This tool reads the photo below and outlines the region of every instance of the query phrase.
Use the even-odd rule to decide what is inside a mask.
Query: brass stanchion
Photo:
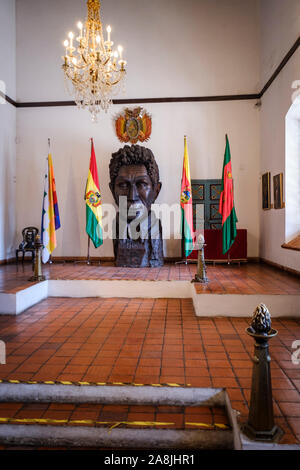
[[[209,281],[206,275],[206,268],[204,254],[204,247],[206,246],[204,237],[201,233],[198,237],[198,253],[197,272],[194,278],[191,282],[198,282],[205,283],[209,282]]]
[[[35,239],[35,245],[34,243],[35,251],[35,257],[34,270],[34,274],[30,279],[29,277],[29,281],[44,281],[45,279],[45,275],[44,277],[42,273],[41,256],[41,249],[43,245],[40,241],[40,238],[38,234]]]
[[[282,430],[274,423],[272,392],[270,362],[269,348],[268,341],[277,335],[278,331],[271,328],[271,319],[270,314],[267,308],[264,304],[260,304],[256,309],[252,318],[251,326],[246,329],[247,334],[254,338],[255,342],[254,347],[251,394],[248,420],[243,428],[243,432],[250,438],[257,440],[268,441],[273,441],[277,439],[282,435]]]

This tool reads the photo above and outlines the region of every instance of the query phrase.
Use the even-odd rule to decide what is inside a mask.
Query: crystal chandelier
[[[92,115],[92,120],[96,121],[101,108],[106,112],[112,101],[111,97],[119,92],[121,83],[124,82],[126,72],[125,68],[126,62],[122,56],[123,48],[119,45],[116,51],[112,49],[114,43],[111,40],[111,27],[107,25],[107,40],[104,41],[101,21],[100,16],[100,0],[87,0],[87,5],[88,15],[84,26],[81,22],[76,23],[79,30],[78,37],[75,39],[72,31],[68,35],[69,39],[64,41],[65,51],[63,68],[67,90],[73,96],[76,103],[79,108],[88,108]],[[74,38],[77,42],[78,46],[74,47]]]

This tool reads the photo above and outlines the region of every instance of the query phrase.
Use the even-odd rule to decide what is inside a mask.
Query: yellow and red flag
[[[42,253],[42,260],[45,264],[49,259],[51,254],[56,247],[56,231],[60,226],[60,221],[57,198],[55,181],[52,158],[51,154],[49,152],[47,159],[47,168],[45,174],[43,204],[41,230],[41,243],[43,244]]]
[[[219,207],[219,212],[222,216],[222,227],[223,249],[223,255],[229,250],[233,243],[237,234],[236,226],[237,218],[234,205],[234,198],[233,183],[232,172],[231,157],[228,137],[226,133],[226,143],[223,166],[222,179],[222,184]]]
[[[181,184],[181,193],[180,202],[182,215],[182,219],[183,255],[186,259],[194,249],[195,239],[193,223],[193,217],[192,194],[190,173],[189,160],[187,146],[186,136],[184,136],[184,151],[183,168]]]
[[[91,153],[89,171],[86,186],[85,196],[86,204],[86,232],[93,242],[95,248],[99,247],[103,242],[102,212],[102,200],[100,190],[97,167],[96,158],[94,148],[93,139],[91,139]]]

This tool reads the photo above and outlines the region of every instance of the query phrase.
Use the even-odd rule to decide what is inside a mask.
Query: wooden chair
[[[26,252],[31,252],[32,256],[32,262],[34,265],[35,253],[35,240],[36,236],[39,232],[38,228],[30,226],[31,227],[26,227],[22,230],[22,234],[23,240],[20,244],[18,249],[16,249],[16,262],[18,265],[18,259],[19,253],[22,253],[22,265],[24,262],[24,257]]]

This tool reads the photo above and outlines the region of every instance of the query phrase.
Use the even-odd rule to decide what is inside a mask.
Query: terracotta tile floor
[[[235,264],[229,265],[207,265],[207,275],[210,281],[207,285],[195,284],[197,292],[225,294],[256,294],[260,293],[271,294],[300,294],[300,278],[264,264],[250,263],[239,265]],[[100,265],[94,264],[89,266],[84,263],[55,263],[43,266],[43,272],[47,279],[89,279],[116,280],[120,279],[141,280],[192,280],[196,272],[196,264],[192,263],[187,265],[170,263],[160,268],[117,268],[111,263],[105,262]],[[31,263],[27,262],[23,265],[19,263],[18,267],[14,264],[0,266],[0,292],[8,292],[12,293],[32,285],[28,280],[32,275]]]
[[[135,299],[113,298],[109,299],[93,298],[48,298],[16,317],[0,316],[0,339],[5,341],[7,349],[7,364],[0,366],[0,378],[6,380],[11,379],[44,381],[53,380],[101,382],[112,383],[116,382],[142,384],[172,383],[200,387],[226,387],[233,407],[239,411],[241,421],[246,419],[250,395],[253,341],[245,332],[250,320],[242,318],[195,317],[191,299]],[[300,443],[300,366],[292,363],[291,358],[293,341],[300,340],[300,319],[273,319],[272,326],[278,330],[278,336],[272,339],[270,343],[274,408],[277,423],[285,430],[281,443]]]

